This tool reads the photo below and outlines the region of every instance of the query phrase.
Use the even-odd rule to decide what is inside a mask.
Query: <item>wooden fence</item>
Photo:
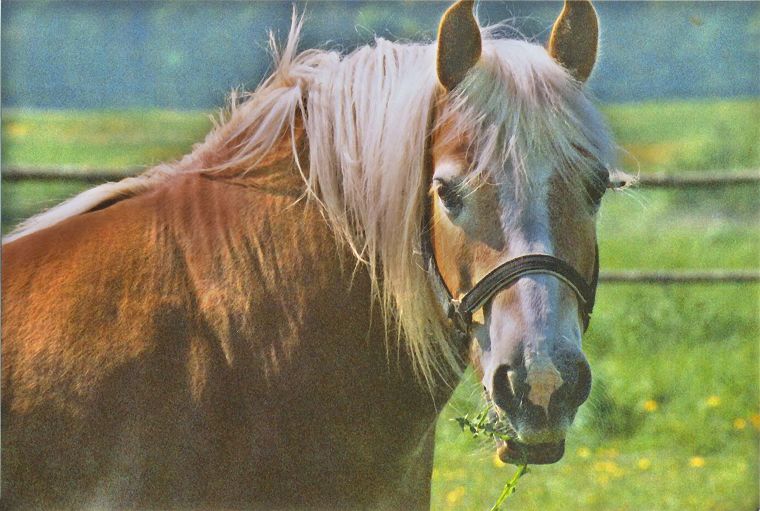
[[[711,188],[742,185],[760,184],[760,169],[746,171],[659,173],[643,174],[637,177],[636,188]],[[99,183],[136,175],[141,172],[144,168],[118,169],[53,168],[47,169],[33,168],[7,167],[2,169],[2,180],[8,182],[29,180],[44,181],[69,180],[87,183]]]
[[[760,270],[730,270],[714,269],[716,270],[692,271],[681,270],[677,271],[664,271],[660,270],[646,271],[642,270],[600,271],[600,282],[627,284],[626,283],[675,284],[703,284],[722,283],[735,284],[760,282]]]
[[[603,271],[600,275],[600,282],[622,284],[709,284],[722,283],[726,284],[755,283],[760,282],[760,270],[735,270],[715,269],[702,271],[650,271],[638,270],[616,271]],[[669,174],[644,174],[637,177],[636,188],[649,189],[661,188],[674,189],[697,188],[714,188],[731,186],[760,185],[760,169],[740,172],[731,171],[719,172],[696,172]],[[15,167],[2,169],[2,181],[7,182],[30,181],[48,181],[67,180],[93,184],[116,180],[138,174],[142,169],[138,168],[132,169],[28,169]]]

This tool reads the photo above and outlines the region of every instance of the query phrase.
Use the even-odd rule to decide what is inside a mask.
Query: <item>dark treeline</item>
[[[293,4],[289,2],[152,2],[30,1],[4,1],[2,7],[2,105],[47,108],[102,108],[149,107],[205,109],[220,105],[231,87],[253,88],[267,71],[271,62],[266,50],[267,29],[273,29],[282,41],[286,36]],[[602,26],[601,59],[589,85],[596,96],[605,102],[665,98],[755,96],[760,94],[760,2],[609,2],[597,4]],[[394,2],[357,0],[296,2],[300,12],[306,9],[307,18],[301,46],[349,49],[371,41],[375,34],[391,39],[432,41],[437,23],[448,3],[413,1]],[[513,33],[545,42],[551,23],[562,7],[560,2],[491,2],[479,4],[479,16],[483,25],[512,18]]]

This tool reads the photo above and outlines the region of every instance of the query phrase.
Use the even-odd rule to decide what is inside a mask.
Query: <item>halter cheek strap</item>
[[[589,283],[571,266],[563,260],[547,254],[531,254],[518,257],[501,264],[476,283],[474,287],[458,300],[454,298],[444,281],[437,264],[433,251],[431,238],[427,229],[423,229],[422,240],[422,250],[431,286],[446,316],[451,320],[456,331],[463,338],[468,337],[473,313],[480,309],[498,292],[509,287],[522,277],[535,274],[542,274],[554,276],[569,286],[577,296],[582,317],[584,333],[587,330],[593,310],[599,270],[598,246],[595,251],[595,263],[591,282]]]

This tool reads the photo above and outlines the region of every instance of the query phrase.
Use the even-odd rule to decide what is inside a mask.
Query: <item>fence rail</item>
[[[630,270],[622,271],[603,271],[600,275],[600,282],[620,284],[659,284],[664,285],[685,284],[756,283],[760,282],[760,271],[752,270],[716,270],[685,271]],[[636,186],[640,188],[708,188],[760,184],[760,169],[737,172],[733,171],[717,172],[693,172],[670,174],[656,173],[639,175]],[[89,170],[73,169],[34,169],[15,167],[9,167],[2,170],[1,177],[4,182],[69,180],[92,184],[116,180],[138,174],[143,168],[121,169],[93,169]]]
[[[33,168],[6,167],[2,169],[1,177],[3,181],[8,182],[31,181],[55,181],[59,180],[76,181],[84,183],[100,183],[122,179],[126,177],[135,176],[141,172],[144,168],[120,169],[55,169]]]
[[[760,283],[760,271],[746,270],[716,270],[692,271],[683,270],[675,271],[666,271],[654,270],[650,271],[638,270],[612,271],[601,271],[600,276],[600,282],[623,284],[630,283],[671,284],[697,284],[730,283],[738,284],[743,283]]]
[[[638,176],[636,186],[643,188],[708,188],[760,184],[760,169],[742,171],[725,171],[665,173],[658,173],[642,174]],[[12,167],[2,169],[2,180],[9,182],[29,180],[47,181],[64,179],[89,183],[97,183],[115,180],[136,175],[141,172],[144,168],[110,169],[51,169]]]
[[[737,172],[733,171],[717,172],[692,172],[672,174],[659,173],[643,174],[638,177],[637,186],[648,188],[687,188],[691,187],[704,188],[709,188],[752,184],[756,184],[760,183],[760,170],[753,170]]]

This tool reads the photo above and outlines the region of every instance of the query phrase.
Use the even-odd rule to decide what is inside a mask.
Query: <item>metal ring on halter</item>
[[[462,333],[469,334],[470,327],[472,322],[472,313],[462,309],[462,304],[461,300],[451,298],[448,303],[447,317],[451,320],[455,327]]]

